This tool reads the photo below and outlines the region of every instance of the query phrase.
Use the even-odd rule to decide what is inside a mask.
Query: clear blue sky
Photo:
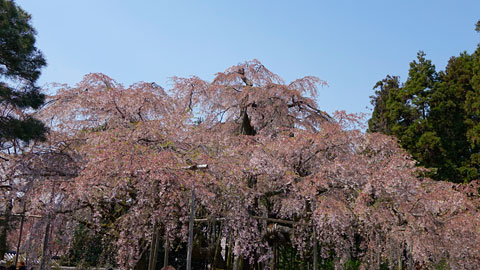
[[[241,0],[237,1],[129,0],[16,0],[17,4],[32,15],[34,27],[38,30],[37,44],[46,56],[48,63],[39,81],[40,85],[51,82],[67,83],[73,85],[81,80],[82,76],[91,72],[102,72],[127,85],[139,81],[155,82],[168,89],[168,78],[172,76],[186,76],[195,75],[208,80],[212,79],[214,74],[240,62],[256,58],[268,68],[288,81],[307,75],[317,76],[327,81],[329,86],[321,90],[319,101],[320,107],[329,112],[342,109],[351,112],[369,112],[369,96],[373,94],[372,86],[388,74],[400,75],[402,80],[406,79],[409,62],[413,60],[419,50],[424,50],[439,70],[444,68],[449,58],[463,51],[472,52],[480,41],[480,35],[474,31],[474,25],[480,17],[480,0],[377,0],[281,1]]]

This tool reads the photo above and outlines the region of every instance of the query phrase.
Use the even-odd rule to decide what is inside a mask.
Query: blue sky
[[[418,51],[423,49],[439,70],[444,68],[449,58],[463,51],[473,52],[480,40],[480,35],[474,31],[474,25],[480,18],[480,0],[407,0],[401,1],[377,0],[281,1],[263,1],[259,0],[225,1],[142,0],[138,1],[116,0],[87,0],[77,1],[55,0],[16,0],[17,4],[31,14],[33,26],[37,29],[37,46],[46,56],[49,65],[44,70],[38,84],[57,82],[73,85],[81,80],[82,76],[91,72],[101,72],[126,85],[140,81],[155,82],[168,89],[169,77],[195,75],[208,80],[212,79],[215,73],[246,60],[258,59],[268,68],[288,81],[308,75],[314,75],[328,82],[329,86],[320,90],[319,104],[325,111],[346,110],[350,112],[370,112],[369,96],[373,94],[372,86],[388,74],[401,76],[402,81],[406,79],[409,63],[415,58]]]

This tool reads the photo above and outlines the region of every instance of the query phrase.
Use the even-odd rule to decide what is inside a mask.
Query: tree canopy
[[[464,53],[450,59],[444,71],[436,71],[435,66],[427,59],[424,52],[419,52],[415,61],[411,62],[408,77],[405,83],[401,83],[399,77],[393,76],[388,76],[375,85],[376,92],[371,101],[374,108],[372,117],[369,121],[369,132],[379,132],[397,137],[402,147],[406,149],[421,165],[431,169],[428,175],[438,180],[446,180],[454,182],[467,182],[480,178],[480,101],[480,46],[473,54]]]
[[[454,268],[473,269],[480,264],[478,253],[480,220],[478,192],[474,183],[468,186],[430,180],[407,152],[401,149],[391,137],[377,133],[364,133],[358,128],[360,117],[339,112],[331,116],[321,111],[313,98],[322,81],[308,76],[288,84],[255,59],[229,68],[208,82],[197,77],[173,78],[173,88],[166,91],[156,84],[142,82],[126,87],[103,74],[89,74],[75,87],[61,86],[37,115],[51,128],[45,142],[29,145],[19,154],[2,163],[5,179],[15,184],[13,188],[26,194],[25,214],[40,217],[28,227],[29,240],[22,245],[37,257],[43,228],[50,228],[54,240],[49,252],[65,250],[71,245],[80,246],[78,233],[87,228],[101,236],[101,242],[113,257],[110,261],[131,269],[140,264],[152,242],[152,234],[158,234],[172,250],[178,249],[187,240],[190,193],[196,189],[196,235],[207,235],[203,240],[195,238],[206,247],[203,256],[216,265],[229,260],[241,261],[246,269],[261,264],[272,264],[277,261],[279,244],[289,246],[305,259],[313,257],[313,247],[318,248],[318,258],[331,259],[336,266],[344,267],[348,261],[355,260],[365,269],[374,264],[407,265],[410,269],[446,264]],[[195,170],[197,164],[209,164],[205,170]],[[394,89],[399,85],[392,83],[381,87]],[[98,239],[85,233],[87,239]],[[226,251],[222,258],[219,250]]]
[[[0,116],[0,143],[10,140],[20,139],[18,140],[28,141],[36,139],[44,139],[46,129],[43,123],[33,118],[29,114],[25,114],[25,110],[30,108],[37,109],[44,103],[44,96],[35,84],[40,74],[40,69],[47,64],[42,54],[35,46],[35,30],[30,23],[30,15],[16,5],[14,1],[8,0],[0,0],[0,105],[2,109],[2,113]]]

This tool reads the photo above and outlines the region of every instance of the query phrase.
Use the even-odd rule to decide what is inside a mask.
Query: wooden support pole
[[[243,269],[244,262],[243,255],[240,255],[239,258],[238,264],[238,268],[236,269],[240,270],[244,270]]]
[[[239,256],[232,255],[234,256],[233,270],[240,270],[238,269],[239,263]]]
[[[155,270],[156,266],[157,259],[158,253],[159,241],[160,241],[158,233],[158,227],[156,223],[154,226],[154,232],[152,236],[152,240],[150,249],[149,262],[148,266],[148,270]]]
[[[164,251],[164,263],[163,267],[166,268],[168,266],[169,250],[169,245],[168,236],[165,236]]]
[[[191,208],[189,222],[189,234],[187,252],[187,264],[186,268],[187,270],[191,270],[191,262],[193,246],[193,228],[195,216],[194,210],[195,192],[195,185],[194,183],[192,187],[191,202]],[[208,169],[208,164],[196,164],[198,165],[194,165],[183,168],[185,169],[195,171],[200,170],[204,170]]]
[[[193,231],[194,217],[195,215],[194,210],[195,190],[193,186],[191,196],[191,207],[190,211],[189,228],[188,246],[187,251],[187,263],[186,270],[191,270],[192,248],[193,250]]]
[[[20,251],[20,247],[23,231],[24,222],[26,207],[26,203],[24,200],[23,209],[23,214],[21,218],[20,227],[19,237],[18,238],[16,251],[15,258],[15,264],[14,262],[15,268],[18,264],[18,259]]]
[[[227,270],[232,270],[232,259],[233,249],[231,241],[231,236],[229,236],[228,241],[228,247],[226,263],[227,263]]]
[[[273,270],[277,270],[278,251],[278,242],[276,239],[273,246],[273,255],[271,269]]]
[[[50,228],[51,224],[50,222],[50,218],[48,218],[48,219],[45,230],[43,243],[42,254],[40,265],[40,270],[45,270],[45,268],[47,261],[48,246],[48,242],[50,237],[49,232],[50,234]]]
[[[403,269],[402,260],[402,253],[404,249],[402,246],[402,249],[397,250],[397,270],[401,270]]]
[[[50,229],[51,225],[52,213],[47,214],[47,222],[45,230],[43,245],[42,251],[42,255],[40,265],[40,270],[45,270],[46,264],[47,262],[48,244],[50,236]],[[50,206],[53,204],[55,195],[55,187],[56,183],[52,181],[52,188],[50,202]]]
[[[222,226],[223,225],[220,225],[220,229],[215,246],[214,256],[212,266],[213,269],[215,269],[216,264],[220,255],[221,244],[222,230],[221,232]]]
[[[187,264],[186,268],[187,270],[191,270],[191,261],[193,246],[193,229],[195,213],[194,212],[195,188],[195,184],[194,183],[192,187],[191,202],[191,207],[189,223],[189,234],[187,252]],[[183,168],[185,169],[195,171],[200,170],[204,170],[208,169],[208,164],[196,164],[198,165],[194,165]]]
[[[150,246],[150,250],[148,262],[148,270],[150,270],[152,267],[154,249],[154,244],[156,241],[157,236],[156,231],[156,225],[155,223],[152,235],[151,243]]]
[[[6,203],[5,212],[4,216],[0,221],[0,250],[0,258],[4,259],[4,254],[8,251],[7,248],[7,237],[9,224],[12,213],[13,205],[12,200],[8,200]]]
[[[316,233],[315,229],[314,227],[314,231],[313,248],[313,270],[318,270],[318,256],[317,245],[318,245]]]

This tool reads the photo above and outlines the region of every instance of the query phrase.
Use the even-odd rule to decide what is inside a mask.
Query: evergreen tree
[[[18,139],[24,141],[28,141],[36,139],[43,139],[46,128],[41,122],[23,113],[30,108],[36,109],[44,103],[44,95],[40,93],[39,88],[34,85],[40,74],[40,69],[47,64],[42,54],[35,46],[35,30],[30,24],[30,15],[16,5],[14,1],[8,0],[0,0],[0,105],[3,109],[2,112],[9,112],[0,114],[0,143],[5,141]]]
[[[374,87],[375,95],[371,97],[371,104],[376,107],[369,122],[369,130],[372,132],[379,132],[390,135],[393,135],[392,127],[393,127],[392,123],[395,119],[399,119],[400,115],[404,116],[404,109],[406,107],[401,105],[404,103],[398,100],[400,92],[399,91],[402,87],[398,76],[393,76],[387,75],[387,77],[381,81],[377,82]]]
[[[472,150],[472,154],[470,156],[470,163],[477,168],[480,167],[480,44],[479,44],[476,51],[472,55],[471,64],[472,74],[471,81],[471,89],[466,94],[465,106],[464,106],[467,117],[465,122],[467,126],[467,133],[466,135],[469,143]],[[480,19],[476,25],[476,31],[480,33]]]
[[[378,89],[372,97],[373,112],[372,117],[369,121],[369,132],[379,132],[397,137],[401,145],[418,161],[419,165],[432,169],[428,175],[438,180],[448,180],[456,182],[467,182],[480,177],[480,48],[471,55],[465,52],[456,57],[450,59],[445,71],[436,72],[433,63],[425,58],[425,53],[419,51],[416,61],[411,62],[407,80],[402,86],[397,76],[389,76],[375,85],[374,89]],[[479,20],[476,31],[480,30]]]
[[[0,116],[0,146],[3,152],[13,144],[3,145],[8,141],[17,145],[19,141],[27,142],[37,139],[41,140],[45,139],[46,128],[42,122],[29,116],[27,112],[31,108],[36,109],[44,103],[44,95],[40,93],[39,88],[34,85],[40,74],[40,69],[47,64],[42,54],[35,46],[35,30],[30,24],[30,15],[16,5],[14,1],[8,0],[0,0]],[[4,204],[4,218],[0,220],[0,258],[2,258],[7,249],[6,243],[9,220],[11,209],[11,201],[3,198],[0,203]]]

